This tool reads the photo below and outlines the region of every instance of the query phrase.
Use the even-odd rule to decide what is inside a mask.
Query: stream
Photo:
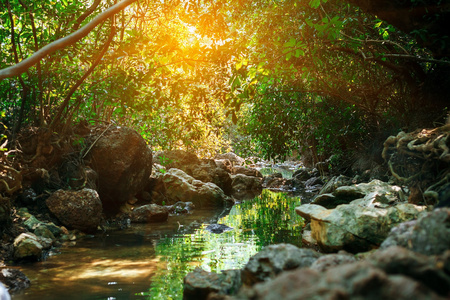
[[[132,224],[128,229],[108,231],[95,236],[88,236],[73,242],[71,246],[62,247],[51,253],[45,261],[20,266],[21,270],[28,276],[32,283],[31,287],[19,294],[13,295],[12,300],[31,299],[166,299],[182,299],[183,287],[183,279],[187,273],[199,267],[211,272],[220,272],[220,270],[242,268],[250,258],[266,245],[280,243],[290,243],[301,247],[301,230],[304,220],[293,211],[301,202],[301,197],[290,196],[286,193],[279,193],[263,190],[262,194],[252,200],[243,201],[228,209],[212,210],[200,210],[194,209],[192,214],[169,217],[169,222],[154,224]],[[205,227],[215,223],[224,224],[234,229],[219,234],[211,233]]]

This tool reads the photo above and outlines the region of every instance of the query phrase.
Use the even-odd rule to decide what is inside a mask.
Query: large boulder
[[[179,201],[186,202],[192,202],[197,208],[212,207],[219,207],[224,206],[228,203],[232,203],[232,199],[226,195],[224,193],[218,186],[213,183],[208,182],[206,183],[196,179],[190,176],[181,170],[173,168],[161,175],[161,182],[164,187],[158,187],[159,190],[164,191],[166,197],[170,203],[167,204],[175,203]]]
[[[115,212],[119,211],[121,206],[146,187],[152,168],[152,152],[144,140],[135,130],[125,127],[112,126],[106,130],[101,127],[92,130],[98,133],[98,138],[89,153],[90,166],[98,175],[98,192],[104,208],[105,212]]]
[[[320,205],[330,209],[342,204],[347,204],[357,199],[364,199],[364,202],[370,205],[375,204],[379,206],[386,206],[399,200],[402,200],[403,192],[399,186],[394,186],[379,180],[374,180],[369,183],[364,183],[348,186],[337,186],[346,181],[346,178],[339,177],[331,180],[326,186],[328,188],[323,188],[320,195],[315,198],[312,203]],[[330,193],[325,193],[325,192],[333,191]]]
[[[244,267],[241,272],[242,282],[248,286],[274,278],[282,272],[293,269],[311,266],[322,254],[310,249],[302,249],[290,244],[278,244],[276,245],[271,245],[266,247],[261,251],[249,259],[248,263]]]
[[[372,249],[378,247],[385,239],[393,227],[403,222],[416,218],[425,207],[404,203],[394,206],[384,208],[367,205],[361,205],[361,202],[357,200],[349,204],[341,205],[334,209],[326,209],[320,206],[313,204],[306,204],[296,208],[298,214],[311,220],[311,226],[312,236],[317,242],[320,247],[326,252],[334,252],[343,249],[352,252],[360,252]]]
[[[100,224],[102,219],[102,203],[97,192],[95,190],[87,189],[83,189],[78,191],[73,191],[59,190],[55,192],[46,200],[46,204],[49,209],[58,219],[61,223],[70,228],[77,229],[84,232],[94,232]]]
[[[170,150],[168,151],[160,151],[154,154],[155,161],[164,166],[167,170],[173,168],[179,169],[196,179],[205,182],[211,182],[218,186],[224,191],[226,195],[231,195],[231,179],[225,165],[216,163],[216,161],[212,159],[199,159],[195,154],[180,150]]]
[[[381,244],[380,248],[383,249],[393,246],[401,246],[422,254],[429,255],[440,254],[449,249],[450,249],[450,208],[440,208],[422,215],[416,220],[400,224],[392,229],[385,241]]]
[[[249,176],[241,174],[232,175],[232,196],[237,199],[241,200],[246,199],[251,199],[258,195],[262,193],[262,178],[259,177]]]
[[[213,183],[222,189],[226,195],[231,195],[232,191],[232,180],[228,172],[223,168],[217,165],[216,160],[208,159],[202,159],[199,164],[194,165],[190,165],[184,168],[180,168],[183,170],[189,175],[201,181]]]

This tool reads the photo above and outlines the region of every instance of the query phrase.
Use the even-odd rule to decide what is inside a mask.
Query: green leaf
[[[288,52],[290,53],[287,53],[286,57],[286,61],[290,60],[291,56],[292,58],[293,53],[292,52]]]
[[[284,45],[284,47],[288,48],[290,47],[294,47],[296,44],[296,40],[295,38],[291,38],[288,43],[287,41]]]
[[[301,56],[304,56],[305,55],[304,51],[300,49],[296,49],[295,53],[295,57],[298,58]]]
[[[320,2],[322,1],[318,0],[311,0],[309,3],[310,7],[315,8],[315,9],[319,7],[320,6]]]

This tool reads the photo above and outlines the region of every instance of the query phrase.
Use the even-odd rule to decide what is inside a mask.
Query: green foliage
[[[338,154],[350,149],[356,149],[360,140],[370,129],[365,124],[365,119],[356,106],[330,100],[316,95],[293,92],[278,91],[267,92],[251,105],[249,110],[239,123],[244,135],[252,136],[255,148],[260,150],[260,155],[268,159],[284,159],[299,150],[303,153],[310,151],[316,161],[324,160],[333,154]]]
[[[176,1],[162,2],[140,1],[97,27],[80,41],[49,56],[18,78],[10,78],[0,82],[0,110],[5,112],[2,121],[10,128],[18,128],[23,125],[53,126],[53,130],[65,130],[80,117],[93,123],[113,120],[120,124],[135,128],[155,150],[179,148],[196,152],[201,156],[212,157],[218,151],[229,149],[248,154],[255,153],[270,157],[284,157],[302,147],[314,147],[316,155],[328,156],[342,150],[343,139],[349,148],[355,144],[351,137],[387,126],[394,121],[407,124],[416,119],[410,117],[414,111],[424,110],[427,102],[416,96],[425,74],[434,66],[421,60],[403,60],[399,55],[424,58],[431,57],[425,48],[418,47],[417,42],[387,23],[363,12],[345,2],[317,0],[244,1]],[[23,0],[10,0],[0,3],[0,69],[10,66],[27,57],[43,46],[69,34],[92,19],[109,6],[103,1],[81,20],[90,5],[82,1],[50,0],[39,1]],[[343,132],[330,130],[337,124],[355,122],[351,125],[341,124]],[[426,35],[426,30],[418,29],[416,36]],[[361,132],[346,128],[361,126]],[[79,81],[88,71],[92,71],[86,79]],[[328,107],[335,107],[331,117]],[[336,117],[334,113],[342,115],[342,122]],[[112,43],[107,42],[111,33]]]
[[[260,0],[258,6],[245,2],[240,9],[233,10],[230,21],[240,34],[236,43],[241,46],[232,74],[230,103],[233,108],[246,110],[238,122],[240,136],[250,135],[250,139],[239,139],[238,149],[244,143],[268,158],[283,158],[296,150],[311,150],[314,161],[327,158],[334,154],[341,155],[344,151],[353,150],[363,151],[371,142],[363,142],[365,136],[384,135],[385,131],[397,130],[399,124],[417,126],[424,114],[418,118],[410,118],[418,111],[425,111],[428,104],[416,96],[424,72],[429,70],[430,65],[423,62],[411,60],[406,62],[397,58],[403,55],[430,57],[426,50],[417,46],[415,41],[389,24],[364,13],[342,1],[283,1],[270,3]]]

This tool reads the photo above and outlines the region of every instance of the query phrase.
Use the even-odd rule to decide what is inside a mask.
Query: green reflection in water
[[[166,237],[159,240],[155,250],[161,262],[165,266],[153,275],[148,299],[182,299],[183,285],[183,279],[187,273],[199,267],[211,272],[220,272],[221,270],[241,268],[248,262],[249,258],[259,251],[265,245],[280,243],[290,243],[301,247],[301,235],[300,230],[305,221],[295,213],[295,207],[300,205],[300,198],[293,198],[284,193],[275,193],[265,189],[262,194],[251,201],[246,201],[234,206],[228,215],[222,218],[217,222],[235,228],[221,234],[212,234],[205,229],[208,224],[204,224],[192,234]]]

